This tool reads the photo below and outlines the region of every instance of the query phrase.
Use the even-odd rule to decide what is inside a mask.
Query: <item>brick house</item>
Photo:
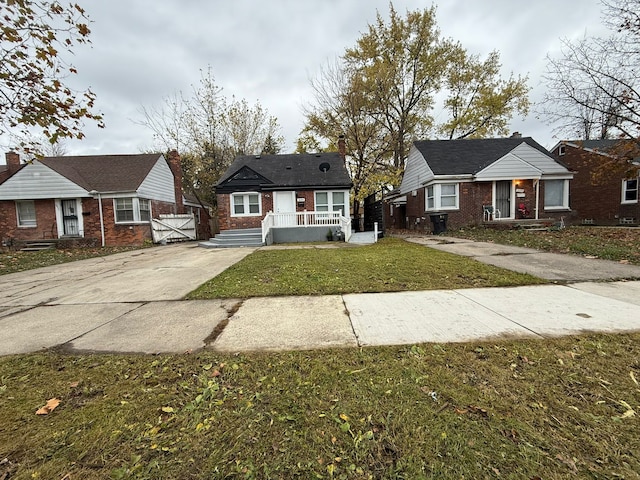
[[[583,224],[612,225],[637,225],[640,221],[640,206],[638,193],[640,160],[637,156],[637,147],[633,142],[610,139],[606,140],[562,140],[551,149],[575,174],[571,191],[571,204],[576,213],[577,221]],[[636,157],[629,159],[624,157]]]
[[[350,223],[349,217],[351,180],[345,165],[344,154],[344,140],[339,141],[340,152],[333,153],[238,156],[217,183],[216,188],[219,227],[222,235],[237,230],[264,230],[260,243],[280,243],[286,241],[310,241],[326,239],[328,228],[335,232],[338,226],[346,227],[346,222]]]
[[[426,231],[438,230],[437,223],[430,222],[440,214],[447,214],[446,228],[455,228],[492,222],[512,222],[524,219],[555,221],[570,216],[569,195],[569,183],[574,174],[549,152],[531,138],[515,134],[511,138],[415,141],[407,158],[405,170],[399,190],[390,202],[390,208],[393,215],[404,216],[404,221],[396,223],[411,229]]]
[[[109,155],[49,157],[33,160],[21,166],[18,154],[11,152],[6,154],[7,169],[12,173],[0,185],[0,235],[5,244],[52,239],[64,239],[76,245],[105,245],[109,246],[138,245],[151,238],[150,219],[161,214],[185,213],[189,209],[197,213],[200,222],[201,235],[208,239],[208,212],[200,206],[185,201],[182,190],[182,178],[179,155],[176,151],[169,153],[167,160],[163,154]]]

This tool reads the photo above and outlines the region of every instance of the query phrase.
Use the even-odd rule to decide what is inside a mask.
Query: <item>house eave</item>
[[[295,185],[275,186],[271,185],[267,186],[260,186],[260,191],[281,191],[304,190],[332,190],[339,189],[344,190],[351,189],[353,185],[351,184],[333,184],[331,185]]]
[[[469,174],[460,174],[458,175],[437,175],[425,181],[421,182],[421,186],[425,186],[429,184],[438,183],[456,180],[457,181],[473,181],[473,175]]]

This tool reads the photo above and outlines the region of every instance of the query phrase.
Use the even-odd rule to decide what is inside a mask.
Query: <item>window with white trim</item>
[[[568,200],[568,180],[544,180],[544,208],[548,210],[559,209],[569,209]]]
[[[231,195],[232,216],[261,216],[261,210],[260,193],[235,193]]]
[[[124,198],[114,198],[115,223],[142,223],[149,222],[151,218],[151,203],[148,199],[144,199],[135,197],[128,197]]]
[[[435,190],[434,185],[433,185],[426,187],[426,193],[427,191],[426,198],[427,196],[426,210],[430,210],[435,209]]]
[[[315,193],[315,210],[320,212],[337,211],[341,211],[342,215],[346,215],[347,209],[345,192],[341,191],[320,191]]]
[[[434,184],[426,187],[426,202],[425,200],[426,211],[445,210],[455,210],[459,208],[459,183],[444,183],[442,184]]]
[[[627,179],[623,180],[622,189],[622,203],[638,203],[638,178],[634,179]]]
[[[32,200],[28,200],[24,201],[16,201],[18,227],[36,227],[37,225],[36,219],[35,202]]]

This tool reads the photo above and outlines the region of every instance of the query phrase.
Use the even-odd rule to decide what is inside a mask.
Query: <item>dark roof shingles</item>
[[[477,173],[508,153],[521,144],[526,143],[544,154],[554,158],[552,154],[530,137],[507,138],[447,140],[435,140],[417,141],[413,143],[425,159],[435,175],[468,175]]]
[[[58,157],[44,157],[40,162],[88,191],[95,190],[101,192],[131,192],[137,190],[158,160],[161,154],[133,154],[129,155],[72,156]]]
[[[351,180],[344,164],[343,158],[337,153],[321,153],[317,154],[283,154],[277,155],[243,156],[237,157],[218,182],[219,187],[245,166],[249,168],[270,181],[268,188],[331,187],[336,186],[350,188]],[[321,171],[319,166],[323,163],[329,163],[329,169],[325,172]]]

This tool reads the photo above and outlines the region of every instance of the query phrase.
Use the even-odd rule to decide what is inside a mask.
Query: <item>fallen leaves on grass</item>
[[[55,398],[50,398],[45,405],[36,411],[36,415],[47,415],[57,408],[61,401],[59,399]]]

